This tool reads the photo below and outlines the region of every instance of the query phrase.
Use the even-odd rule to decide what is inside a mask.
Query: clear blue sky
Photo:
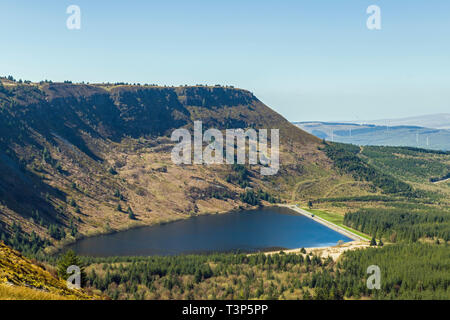
[[[126,1],[44,0],[40,1],[2,0],[0,4],[0,74],[35,81],[46,79],[97,82],[115,81],[150,83],[173,85],[196,84],[228,84],[250,90],[265,103],[292,121],[319,120],[357,120],[409,116],[450,111],[450,0],[393,0],[385,1],[369,0],[304,0],[288,1],[240,0]],[[373,4],[380,5],[382,17],[382,31],[371,31],[366,28],[367,7]],[[71,3],[81,7],[81,30],[68,30],[66,9]]]

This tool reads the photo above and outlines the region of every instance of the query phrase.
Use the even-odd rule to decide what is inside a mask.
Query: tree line
[[[415,242],[422,238],[434,239],[437,240],[450,241],[450,214],[442,210],[429,208],[425,209],[395,208],[368,208],[362,209],[355,212],[346,213],[344,220],[344,224],[355,229],[378,238],[385,238],[392,242],[402,241]]]
[[[345,252],[337,264],[330,258],[321,258],[308,254],[287,254],[283,253],[271,255],[259,254],[248,255],[242,254],[222,254],[155,257],[133,257],[81,258],[88,266],[86,286],[91,290],[99,290],[113,299],[297,299],[334,300],[367,298],[374,299],[450,299],[450,260],[448,244],[434,244],[416,243],[401,243],[377,248],[349,251]],[[381,271],[381,290],[372,290],[367,287],[366,282],[368,278],[367,269],[371,265],[378,265]]]
[[[408,184],[390,175],[383,173],[376,169],[358,156],[360,149],[358,146],[343,144],[325,142],[325,147],[324,149],[328,157],[333,160],[335,166],[344,172],[352,175],[356,179],[371,182],[376,187],[381,189],[385,194],[399,194],[411,197],[416,196],[412,187]]]

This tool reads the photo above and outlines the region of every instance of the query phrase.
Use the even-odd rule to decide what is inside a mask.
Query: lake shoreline
[[[207,216],[226,215],[240,211],[250,211],[260,209],[267,209],[279,207],[287,209],[296,215],[301,215],[307,217],[315,222],[317,222],[329,229],[347,237],[352,240],[359,240],[358,236],[322,219],[320,220],[311,216],[311,214],[299,208],[292,205],[282,204],[274,204],[270,205],[265,204],[265,205],[254,206],[245,208],[241,208],[233,210],[220,212],[211,212],[189,217],[185,217],[162,223],[155,223],[148,225],[137,225],[121,230],[112,230],[109,232],[84,236],[65,244],[58,248],[56,248],[57,252],[63,252],[68,248],[81,241],[99,236],[106,236],[143,228],[154,227],[161,225],[171,224],[175,222],[187,221],[193,218]],[[271,248],[267,248],[256,251],[261,253],[286,251],[299,250],[301,249],[297,249]],[[324,248],[319,246],[317,247],[308,247],[311,249]],[[250,255],[253,252],[249,252]],[[326,248],[331,248],[331,246]]]
[[[46,248],[47,252],[52,255],[57,253],[64,252],[66,248],[80,241],[96,237],[103,236],[112,235],[120,233],[138,229],[158,226],[184,221],[197,217],[208,216],[223,215],[228,214],[239,211],[249,211],[254,210],[260,208],[267,208],[274,207],[274,205],[259,205],[255,206],[251,206],[244,208],[240,207],[232,210],[225,211],[207,212],[195,215],[174,218],[173,220],[163,221],[159,221],[148,224],[132,224],[122,229],[117,230],[113,229],[94,232],[87,234],[83,234],[71,239],[65,239],[54,245]]]
[[[276,206],[278,206],[290,209],[319,223],[337,232],[350,238],[355,241],[367,241],[368,240],[354,233],[335,224],[330,222],[307,211],[298,207],[297,205],[284,205],[280,204]]]
[[[264,252],[265,255],[270,255],[279,254],[282,252],[286,254],[304,254],[302,255],[311,254],[322,258],[326,258],[331,257],[335,261],[345,252],[347,251],[367,248],[370,245],[365,241],[352,241],[340,245],[325,247],[300,248],[295,249],[281,250],[274,251]],[[305,249],[306,253],[301,253],[302,249]]]

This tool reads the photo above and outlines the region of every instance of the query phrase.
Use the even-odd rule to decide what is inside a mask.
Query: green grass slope
[[[23,256],[18,252],[12,249],[0,242],[0,300],[16,299],[31,300],[64,300],[68,299],[73,300],[89,300],[95,298],[83,292],[84,291],[68,289],[65,282],[56,278],[50,273]]]

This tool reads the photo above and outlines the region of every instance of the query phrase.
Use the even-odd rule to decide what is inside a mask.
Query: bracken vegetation
[[[46,299],[89,299],[98,298],[83,291],[68,289],[66,285],[65,281],[59,279],[54,275],[45,269],[43,264],[25,257],[18,252],[8,247],[0,241],[0,299]]]

